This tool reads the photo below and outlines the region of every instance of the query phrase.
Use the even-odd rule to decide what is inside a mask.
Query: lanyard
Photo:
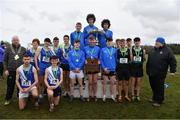
[[[110,57],[110,59],[112,59],[113,49],[110,51],[110,48],[107,48],[108,53]]]
[[[79,55],[78,51],[77,53],[76,50],[74,50],[74,53],[76,57],[77,60],[79,56]]]
[[[55,53],[57,54],[58,50],[58,47],[53,47]]]
[[[127,48],[122,48],[124,49],[120,48],[120,51],[123,57],[123,59],[126,55]]]
[[[58,78],[58,68],[57,66],[55,70],[52,70],[53,74],[56,79]]]
[[[92,57],[95,50],[94,51],[94,46],[90,51],[90,56]]]
[[[141,48],[136,48],[134,47],[135,52],[136,56],[139,56],[140,54]]]
[[[46,56],[47,59],[49,56],[49,50],[48,50],[44,48]]]
[[[78,33],[76,30],[76,35],[75,39],[78,40],[80,40],[81,35],[79,31]]]

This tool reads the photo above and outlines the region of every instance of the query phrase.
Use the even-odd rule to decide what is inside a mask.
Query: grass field
[[[178,64],[177,72],[177,76],[169,76],[168,74],[166,81],[169,85],[169,86],[165,91],[165,102],[162,106],[158,108],[154,108],[148,101],[152,94],[146,74],[145,75],[142,82],[141,97],[142,102],[136,102],[130,103],[124,102],[120,104],[118,103],[114,103],[110,101],[103,103],[101,99],[100,101],[99,99],[97,103],[92,102],[88,102],[82,103],[78,100],[73,101],[73,103],[69,103],[67,98],[62,98],[62,100],[59,105],[53,113],[49,113],[48,111],[48,107],[47,100],[44,101],[39,110],[35,110],[30,102],[27,107],[24,111],[19,111],[18,108],[18,102],[16,97],[14,93],[14,95],[12,103],[8,106],[4,106],[4,99],[6,87],[6,80],[4,80],[0,81],[0,119],[11,118],[11,119],[20,118],[18,119],[26,118],[30,119],[37,118],[51,119],[64,118],[68,119],[69,118],[76,118],[81,119],[79,118],[90,119],[107,118],[111,119],[116,118],[142,118],[147,119],[147,118],[151,119],[156,118],[167,118],[165,119],[172,118],[176,119],[179,118],[180,120],[180,55],[176,56]]]

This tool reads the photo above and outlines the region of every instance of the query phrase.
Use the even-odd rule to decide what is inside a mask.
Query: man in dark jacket
[[[26,52],[26,49],[20,45],[18,36],[14,36],[12,39],[12,44],[5,49],[4,58],[4,63],[3,61],[4,66],[5,74],[7,77],[7,89],[6,94],[5,101],[4,105],[8,105],[9,104],[13,94],[15,84],[16,74],[16,69],[22,64],[22,60],[23,56]]]
[[[171,49],[166,46],[165,43],[165,39],[161,37],[158,37],[156,40],[155,47],[149,52],[148,57],[146,68],[147,73],[149,77],[149,80],[150,84],[153,94],[153,96],[151,102],[153,102],[153,106],[159,107],[162,103],[164,99],[164,84],[168,69],[169,65],[170,67],[170,72],[173,76],[176,71],[176,59]]]

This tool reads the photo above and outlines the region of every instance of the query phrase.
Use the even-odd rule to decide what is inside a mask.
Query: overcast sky
[[[50,37],[51,39],[56,36],[62,40],[63,34],[69,34],[74,31],[74,27],[76,22],[82,22],[83,27],[87,25],[86,18],[88,13],[94,13],[97,20],[95,24],[98,28],[102,29],[100,25],[101,21],[106,18],[111,20],[111,29],[114,33],[114,40],[117,38],[126,38],[128,37],[133,38],[139,36],[142,40],[142,44],[154,44],[156,37],[161,36],[165,37],[167,43],[180,43],[180,0],[115,0],[0,0],[0,40],[11,41],[12,35],[19,35],[22,45],[27,46],[27,43],[30,43],[33,38],[39,38],[42,42],[45,37]]]

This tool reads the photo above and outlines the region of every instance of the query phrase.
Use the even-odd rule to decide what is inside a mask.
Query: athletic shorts
[[[72,79],[80,78],[84,78],[84,74],[82,70],[81,69],[79,73],[76,73],[72,71],[70,71],[69,77]]]
[[[126,69],[120,69],[116,71],[116,76],[117,80],[124,80],[128,81],[130,77],[130,70]]]
[[[111,71],[108,73],[103,73],[103,75],[108,76],[113,76],[117,73],[115,71]]]
[[[87,72],[87,74],[98,74],[100,72]]]
[[[25,93],[23,92],[19,92],[19,99],[28,98],[29,96],[29,92],[30,94],[33,89],[37,89],[37,87],[35,86],[33,87],[32,87],[30,91]]]
[[[136,67],[132,66],[131,69],[131,76],[134,77],[143,77],[143,67]]]
[[[61,87],[57,87],[57,88],[53,90],[53,97],[56,97],[61,96]]]

